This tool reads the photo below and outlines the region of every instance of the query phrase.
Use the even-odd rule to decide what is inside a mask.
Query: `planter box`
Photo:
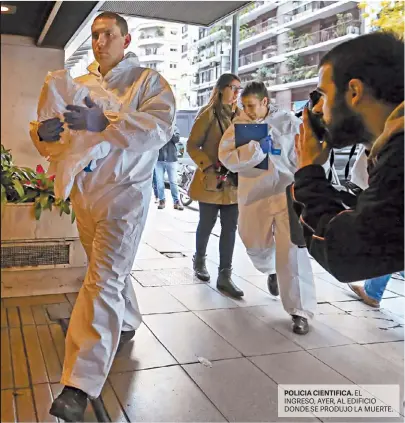
[[[71,292],[77,292],[85,276],[87,265],[87,258],[80,242],[76,224],[71,224],[71,217],[65,214],[60,216],[57,208],[43,212],[39,221],[35,220],[33,204],[8,204],[2,209],[1,254],[1,297],[29,296]]]

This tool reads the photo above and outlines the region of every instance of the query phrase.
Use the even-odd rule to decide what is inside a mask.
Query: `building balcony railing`
[[[325,8],[330,8],[333,6],[342,6],[340,1],[309,1],[277,17],[270,18],[267,20],[256,25],[246,28],[242,24],[240,32],[240,41],[244,48],[250,38],[272,31],[276,36],[279,33],[287,31],[287,24],[289,27],[297,20],[301,20],[313,16],[315,20],[317,12],[318,12]]]
[[[284,43],[282,52],[278,47],[276,43],[274,43],[262,51],[255,52],[239,57],[239,67],[247,66],[259,62],[265,61],[268,59],[275,59],[279,56],[289,55],[293,52],[302,49],[313,46],[315,48],[316,46],[329,41],[343,37],[347,35],[360,34],[360,21],[354,20],[340,24],[311,33],[307,33],[297,37],[292,37]],[[311,48],[307,51],[310,52]]]
[[[141,34],[138,39],[137,44],[138,47],[153,44],[164,44],[165,42],[165,36],[163,35],[143,35]]]
[[[284,45],[284,51],[287,52],[293,51],[315,45],[324,42],[342,37],[347,35],[356,34],[360,34],[360,28],[361,24],[360,21],[352,20],[347,22],[338,24],[331,27],[320,30],[312,33],[308,33],[301,35],[297,37],[291,37]]]
[[[248,6],[241,10],[240,15],[240,24],[246,23],[255,19],[261,15],[275,9],[287,0],[267,0],[265,1],[258,1],[252,4],[249,4]]]
[[[262,61],[263,60],[268,59],[277,54],[277,46],[278,45],[274,44],[269,47],[263,50],[255,52],[242,56],[240,56],[239,61],[239,66],[242,67],[253,63]]]
[[[271,91],[273,90],[277,91],[282,89],[283,85],[292,83],[301,82],[300,86],[303,86],[307,84],[313,84],[315,79],[317,78],[318,70],[318,65],[314,65],[312,66],[302,66],[287,72],[279,73],[281,72],[277,72],[270,73],[267,77],[263,75],[263,76],[255,79],[251,76],[246,78],[242,77],[242,85],[244,86],[253,81],[260,81],[264,83],[267,88]]]

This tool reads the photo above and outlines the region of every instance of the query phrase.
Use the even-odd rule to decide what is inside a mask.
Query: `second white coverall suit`
[[[142,322],[130,274],[146,220],[150,202],[152,173],[158,157],[158,150],[170,140],[175,112],[175,100],[169,85],[156,71],[140,67],[136,55],[129,53],[116,66],[103,77],[99,72],[96,61],[88,67],[89,73],[74,80],[85,85],[92,96],[92,88],[102,87],[113,94],[120,103],[119,113],[102,107],[110,123],[104,131],[98,134],[100,142],[108,141],[111,147],[109,153],[91,166],[93,171],[88,173],[82,171],[77,175],[70,195],[77,218],[77,223],[81,241],[87,253],[89,264],[87,273],[72,313],[66,341],[65,359],[61,384],[78,388],[92,397],[99,396],[112,364],[119,342],[121,331],[136,330]],[[31,133],[34,143],[38,143],[38,122],[31,122]],[[95,133],[90,134],[93,143]]]
[[[285,310],[291,315],[312,318],[316,308],[315,289],[312,270],[307,249],[295,246],[290,240],[290,232],[285,189],[293,181],[296,168],[296,158],[294,148],[294,137],[299,131],[300,120],[284,110],[268,114],[264,120],[254,122],[243,112],[233,123],[267,123],[274,148],[281,149],[281,155],[273,155],[269,153],[269,170],[263,170],[254,168],[266,158],[258,141],[253,140],[239,148],[235,147],[235,128],[232,124],[225,133],[219,145],[219,158],[226,168],[239,174],[238,193],[239,216],[238,225],[239,233],[254,266],[264,274],[277,274],[281,299]]]

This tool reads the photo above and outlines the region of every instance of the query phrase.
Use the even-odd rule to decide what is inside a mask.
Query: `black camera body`
[[[308,109],[308,113],[310,124],[316,138],[321,142],[325,141],[327,131],[322,119],[321,115],[317,114],[312,111],[313,107],[317,104],[320,99],[320,95],[318,91],[314,91],[310,93],[310,99],[304,107]],[[303,113],[302,111],[298,113],[297,112],[296,117],[301,117]]]

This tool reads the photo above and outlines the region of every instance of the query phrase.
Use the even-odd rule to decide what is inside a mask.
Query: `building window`
[[[188,44],[184,44],[183,46],[182,44],[182,53],[184,53],[188,51]]]
[[[172,30],[170,31],[171,35],[177,35],[177,30]]]
[[[170,63],[170,68],[173,69],[177,68],[177,64],[175,63]]]
[[[176,52],[179,50],[175,47],[171,47],[170,50],[172,52]]]
[[[182,34],[186,33],[188,29],[188,25],[183,25],[182,28]]]

